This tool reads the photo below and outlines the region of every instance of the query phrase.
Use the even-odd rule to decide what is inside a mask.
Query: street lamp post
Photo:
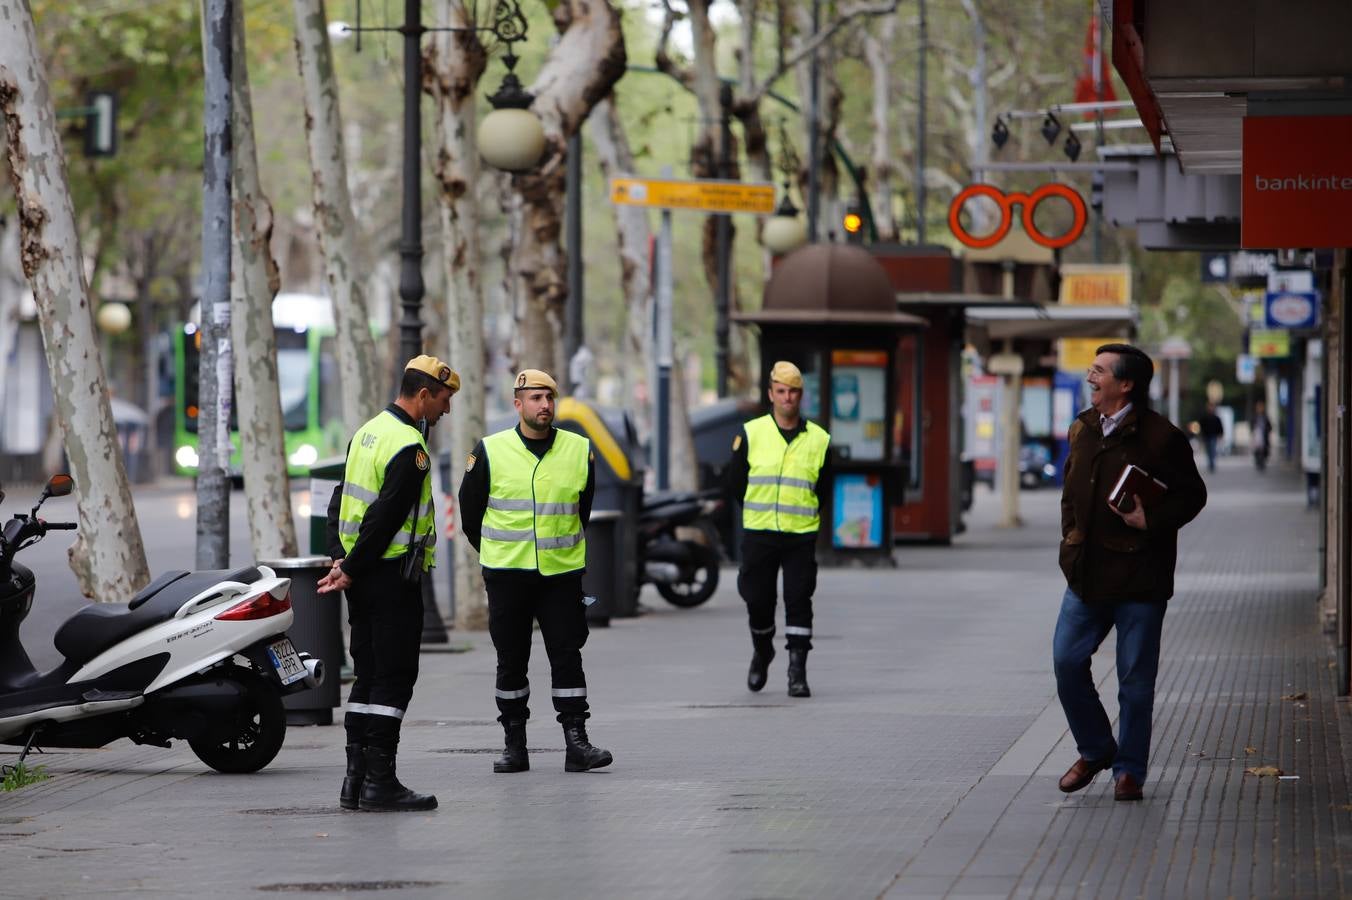
[[[405,0],[405,21],[400,30],[404,39],[404,99],[402,196],[399,293],[401,300],[400,339],[401,361],[409,360],[422,353],[420,309],[426,291],[420,263],[424,254],[421,225],[421,109],[421,38],[425,31],[421,21],[421,0]]]

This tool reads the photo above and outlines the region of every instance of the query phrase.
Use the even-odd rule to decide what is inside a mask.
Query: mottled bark
[[[335,317],[337,354],[342,390],[344,424],[352,431],[379,409],[384,401],[386,378],[379,365],[365,293],[365,267],[358,251],[359,238],[350,194],[338,96],[323,0],[294,0],[297,57],[305,95],[305,127],[312,171],[315,215]]]
[[[279,286],[279,273],[269,245],[273,213],[259,181],[246,53],[243,3],[232,4],[232,185],[233,226],[231,279],[232,337],[238,351],[235,382],[239,421],[248,425],[240,429],[242,467],[251,541],[255,560],[296,556],[299,547],[291,507],[277,366],[276,336],[272,323],[272,303]]]
[[[476,119],[475,92],[488,62],[484,46],[473,32],[440,32],[424,54],[424,88],[436,101],[436,159],[434,167],[441,224],[442,255],[447,288],[448,354],[446,359],[461,375],[461,389],[455,399],[450,425],[451,484],[443,486],[450,496],[457,497],[467,457],[486,430],[484,375],[488,365],[484,340],[485,318],[478,187],[481,166],[475,143]],[[457,538],[453,544],[456,627],[464,629],[487,628],[487,605],[478,555],[466,540]],[[442,0],[438,21],[450,27],[465,27],[474,23],[462,0]],[[445,514],[456,517],[456,536],[461,533],[458,505],[452,504]]]
[[[626,52],[618,11],[605,0],[562,0],[553,11],[559,35],[531,89],[536,98],[532,108],[545,126],[546,148],[538,168],[512,179],[515,191],[520,199],[523,219],[511,263],[521,295],[517,304],[523,363],[563,376],[564,370],[562,339],[566,293],[566,257],[561,246],[567,139],[582,126],[594,106],[607,96],[626,68]]]
[[[895,67],[895,51],[898,16],[894,13],[880,18],[877,31],[865,30],[863,37],[864,54],[870,70],[872,86],[871,111],[871,209],[880,240],[893,241],[898,239],[897,225],[893,215],[893,180],[897,172],[892,140],[893,132],[892,112],[894,103],[891,87],[892,73]]]
[[[7,156],[16,195],[21,232],[20,262],[36,299],[56,411],[76,489],[79,531],[68,557],[83,594],[101,601],[124,601],[149,580],[149,572],[109,402],[67,178],[67,171],[45,68],[28,6],[23,0],[0,0],[0,113],[4,120]]]
[[[649,397],[650,369],[655,357],[652,334],[653,300],[649,254],[652,237],[647,210],[640,207],[612,203],[611,209],[615,220],[621,275],[621,287],[627,312],[620,371],[627,373],[626,382],[629,390],[624,403],[634,417],[642,438],[647,439],[651,422],[650,404],[637,402],[637,397]],[[594,109],[590,119],[592,140],[602,177],[608,181],[612,177],[637,171],[631,147],[613,98],[607,98]]]

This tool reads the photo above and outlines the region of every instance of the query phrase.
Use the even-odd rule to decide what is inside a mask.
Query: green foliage
[[[46,780],[50,778],[45,766],[41,765],[30,768],[25,763],[19,763],[12,766],[3,766],[3,778],[0,782],[0,792],[9,792],[16,791],[24,787]]]

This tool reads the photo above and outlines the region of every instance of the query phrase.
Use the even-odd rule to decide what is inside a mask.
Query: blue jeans
[[[1088,606],[1068,587],[1063,598],[1053,641],[1053,656],[1058,695],[1081,757],[1094,763],[1113,756],[1114,778],[1128,772],[1140,783],[1145,784],[1151,735],[1151,722],[1165,603],[1131,602]],[[1091,672],[1091,658],[1111,629],[1117,628],[1117,669],[1119,685],[1119,734],[1114,744],[1111,724],[1099,698]]]

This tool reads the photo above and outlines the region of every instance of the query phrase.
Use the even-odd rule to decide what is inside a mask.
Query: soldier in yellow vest
[[[344,477],[329,506],[329,541],[334,567],[319,583],[319,593],[346,591],[351,629],[350,650],[356,678],[349,696],[344,722],[347,735],[347,769],[339,804],[346,809],[393,811],[429,810],[437,806],[436,796],[416,794],[397,781],[395,761],[401,726],[417,678],[423,619],[421,577],[435,562],[435,531],[426,431],[450,410],[451,397],[460,387],[459,375],[435,357],[420,355],[407,362],[397,399],[357,430],[348,448]]]
[[[789,653],[788,696],[810,697],[806,674],[806,660],[811,643],[813,617],[812,600],[817,574],[815,547],[819,526],[823,478],[830,438],[829,433],[800,415],[804,379],[796,364],[779,360],[771,369],[768,395],[773,412],[747,422],[733,441],[733,456],[725,471],[725,487],[731,501],[740,502],[743,510],[742,560],[738,580],[739,591],[747,606],[754,653],[746,682],[751,691],[760,691],[766,683],[769,665],[774,656],[775,614],[779,573],[783,571],[786,646]]]
[[[516,376],[513,403],[519,415],[518,426],[483,438],[469,457],[459,494],[463,533],[479,553],[488,596],[490,634],[497,652],[496,699],[505,733],[505,752],[494,764],[494,773],[511,773],[529,770],[526,734],[530,689],[527,676],[533,625],[537,620],[551,664],[552,699],[566,742],[565,770],[576,773],[610,765],[612,753],[591,745],[584,725],[590,713],[580,651],[588,636],[582,585],[586,557],[585,528],[590,516],[595,477],[590,442],[584,437],[553,427],[557,386],[546,372],[528,368]]]

